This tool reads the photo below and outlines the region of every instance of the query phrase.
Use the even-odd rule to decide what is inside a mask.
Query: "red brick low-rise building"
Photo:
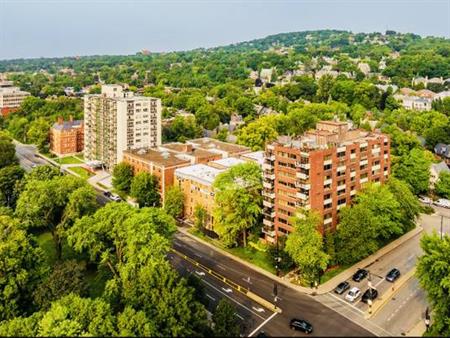
[[[83,151],[84,145],[84,125],[83,120],[73,120],[72,116],[68,121],[64,121],[62,117],[59,117],[56,123],[52,127],[50,131],[50,151],[55,154],[59,156],[67,155],[71,154],[75,154]]]
[[[335,229],[338,222],[339,210],[343,207],[350,204],[352,199],[366,182],[385,182],[390,174],[390,140],[386,135],[375,132],[369,132],[359,129],[351,129],[349,124],[343,122],[323,121],[317,124],[316,129],[308,132],[298,138],[283,137],[266,147],[265,158],[263,166],[264,176],[263,202],[264,206],[264,225],[263,230],[266,240],[272,242],[276,241],[277,236],[289,233],[293,230],[290,221],[299,208],[311,209],[316,211],[322,216],[323,224],[319,230],[323,232],[329,229]]]

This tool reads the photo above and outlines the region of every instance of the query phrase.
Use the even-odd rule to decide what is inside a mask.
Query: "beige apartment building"
[[[5,117],[10,113],[18,109],[23,101],[27,96],[31,96],[29,92],[21,91],[19,87],[14,87],[12,81],[0,81],[0,114]]]
[[[276,241],[277,236],[287,234],[293,230],[290,221],[299,208],[311,209],[317,211],[322,217],[324,225],[319,229],[322,233],[329,229],[334,229],[338,222],[339,210],[343,207],[350,204],[353,198],[366,182],[385,182],[390,175],[390,140],[386,135],[375,132],[369,132],[359,129],[351,129],[349,124],[343,122],[324,121],[317,123],[316,129],[308,132],[299,138],[281,137],[276,141],[266,147],[265,160],[263,166],[264,181],[263,186],[264,225],[262,230],[267,241],[272,242]]]
[[[134,95],[131,91],[126,93],[120,85],[102,85],[101,94],[85,95],[84,100],[84,116],[85,126],[84,155],[87,161],[101,161],[107,170],[112,170],[114,166],[123,160],[123,151],[128,150],[158,147],[161,143],[161,99]]]

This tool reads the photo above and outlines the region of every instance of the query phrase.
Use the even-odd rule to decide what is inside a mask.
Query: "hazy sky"
[[[289,0],[98,0],[0,0],[0,59],[23,58],[46,56],[65,56],[103,54],[132,54],[144,48],[153,51],[181,50],[215,46],[248,40],[282,32],[330,28],[350,30],[356,32],[383,32],[387,29],[420,34],[450,37],[450,0],[327,0]]]

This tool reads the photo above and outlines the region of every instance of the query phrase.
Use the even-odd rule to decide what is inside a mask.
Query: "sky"
[[[341,29],[356,32],[383,32],[387,29],[403,32],[410,32],[426,36],[430,35],[450,38],[450,0],[270,0],[0,0],[0,59],[113,54],[133,54],[143,49],[155,52],[192,49],[202,47],[212,47],[254,39],[277,33],[321,29]]]

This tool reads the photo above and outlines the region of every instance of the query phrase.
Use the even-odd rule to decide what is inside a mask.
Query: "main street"
[[[311,296],[305,295],[278,283],[278,300],[277,305],[282,309],[282,313],[274,317],[271,321],[260,329],[272,336],[299,336],[303,334],[294,332],[289,329],[289,321],[293,318],[300,318],[305,319],[311,323],[314,327],[314,331],[312,335],[319,336],[372,336],[373,334],[345,317],[318,302]],[[175,235],[174,244],[174,248],[191,258],[212,269],[239,284],[247,287],[253,292],[267,300],[273,302],[274,297],[273,292],[274,288],[274,284],[273,280],[224,255],[193,239],[179,232]]]

